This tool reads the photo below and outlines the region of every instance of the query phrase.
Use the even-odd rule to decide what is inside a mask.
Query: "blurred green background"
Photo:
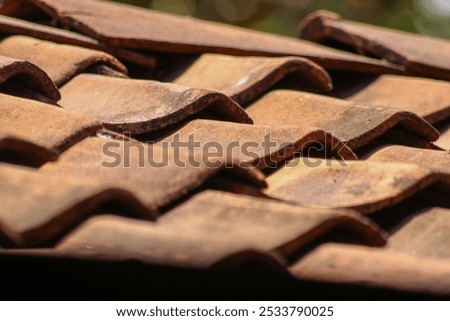
[[[238,25],[244,27],[292,36],[297,36],[299,22],[309,13],[321,9],[327,9],[341,14],[344,18],[407,31],[439,37],[450,38],[450,0],[111,0],[181,15],[188,15],[204,19]]]

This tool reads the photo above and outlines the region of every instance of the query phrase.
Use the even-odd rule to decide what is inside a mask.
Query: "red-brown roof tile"
[[[449,295],[448,226],[450,179],[448,150],[449,118],[448,82],[404,76],[413,73],[442,77],[444,49],[420,48],[424,43],[448,43],[364,26],[378,31],[351,38],[362,42],[359,53],[371,52],[394,61],[375,60],[298,40],[93,0],[1,0],[0,12],[31,21],[0,16],[0,54],[21,58],[0,58],[0,173],[0,264],[5,275],[18,275],[3,282],[0,298],[22,298],[29,288],[53,287],[59,298],[77,299],[113,293],[120,299],[129,299],[136,291],[146,298],[186,298],[187,292],[221,298],[239,298],[244,291],[252,299],[264,292],[277,299],[348,297],[369,298],[379,292],[400,300],[414,295]],[[359,26],[324,17],[325,25],[331,23],[337,40],[346,42]],[[60,94],[46,72],[62,87],[61,107],[55,103]],[[123,78],[125,69],[116,59],[127,62],[132,79]],[[303,92],[328,90],[336,88],[327,94],[341,99]],[[306,30],[321,24],[321,18],[311,18]],[[364,39],[375,40],[386,47],[375,47]],[[94,38],[56,27],[75,29]],[[33,299],[43,299],[39,290]],[[405,73],[399,77],[385,73]],[[237,103],[249,105],[245,111]]]
[[[381,27],[343,20],[338,14],[325,11],[319,11],[308,16],[301,25],[301,37],[305,39],[316,41],[331,39],[354,47],[358,52],[363,54],[368,53],[382,59],[405,67],[407,72],[416,75],[436,78],[441,79],[450,80],[450,62],[448,58],[450,54],[450,40],[429,37]]]
[[[344,159],[357,159],[356,155],[344,144],[329,133],[317,128],[286,126],[261,126],[209,120],[195,120],[189,122],[155,144],[159,146],[171,146],[178,141],[189,143],[194,148],[201,150],[205,153],[218,154],[232,159],[236,159],[261,169],[274,166],[283,160],[307,150],[313,144],[320,144],[323,148],[320,152],[324,155],[332,155]]]
[[[393,146],[384,146],[377,150],[373,150],[371,155],[366,158],[372,161],[391,163],[400,162],[415,164],[421,167],[430,169],[438,172],[450,174],[450,168],[448,165],[450,161],[450,155],[448,151],[428,150],[403,146],[391,145]]]
[[[439,135],[436,129],[415,114],[389,107],[358,104],[334,98],[302,92],[283,90],[277,90],[270,92],[247,108],[248,113],[256,125],[271,125],[280,126],[289,125],[317,127],[330,132],[335,136],[346,143],[351,149],[357,149],[372,141],[394,127],[405,128],[416,135],[430,141],[436,140]]]
[[[450,259],[450,240],[449,236],[450,228],[450,209],[437,208],[429,208],[421,211],[414,217],[403,225],[390,236],[389,241],[388,248],[397,251],[419,257],[427,258]]]
[[[156,64],[155,56],[142,54],[138,52],[121,48],[117,48],[103,44],[96,40],[86,36],[63,29],[59,29],[44,25],[0,15],[0,33],[12,35],[21,35],[33,37],[37,39],[52,41],[57,43],[73,45],[98,50],[102,50],[111,54],[121,59],[153,69]]]
[[[221,92],[227,95],[241,105],[253,100],[284,79],[291,77],[297,86],[324,92],[332,90],[332,84],[329,75],[318,65],[309,60],[295,57],[241,57],[213,54],[204,54],[186,66],[180,64],[168,71],[168,75],[164,78],[178,84],[187,86],[203,88]]]
[[[58,101],[61,97],[59,92],[55,85],[45,72],[33,64],[23,60],[0,56],[0,84],[4,84],[13,80],[17,81],[24,86],[54,101]]]
[[[122,79],[89,74],[83,74],[77,76],[66,84],[61,90],[63,97],[60,103],[65,109],[79,112],[90,116],[101,122],[107,127],[114,130],[139,134],[155,131],[176,123],[202,111],[206,112],[220,119],[245,123],[251,123],[251,120],[242,108],[225,95],[216,92],[173,84],[146,80]]]
[[[134,213],[142,218],[153,219],[154,215],[131,194],[123,190],[99,184],[95,185],[79,180],[49,175],[31,169],[9,165],[0,165],[0,189],[2,197],[2,205],[0,211],[0,238],[8,241],[0,246],[31,246],[41,244],[49,241],[81,220],[101,206],[110,202],[122,203],[127,209],[127,214],[131,215]]]
[[[61,86],[76,75],[84,72],[97,65],[105,65],[123,74],[127,73],[126,67],[120,63],[117,59],[112,56],[102,52],[70,45],[64,45],[22,36],[13,36],[5,39],[0,42],[0,55],[11,57],[28,61],[36,65],[47,73],[57,86]]]
[[[57,0],[32,0],[33,3],[64,25],[72,28],[102,41],[112,46],[139,49],[145,49],[168,52],[199,53],[217,53],[247,55],[260,55],[299,56],[311,59],[326,68],[331,68],[378,73],[383,72],[399,72],[391,64],[361,57],[300,40],[253,31],[225,25],[188,18],[184,18],[125,5],[101,1]]]
[[[436,183],[450,184],[450,174],[425,169],[414,165],[401,163],[383,163],[368,161],[341,161],[306,158],[299,158],[292,160],[272,174],[267,179],[269,187],[266,191],[267,195],[301,205],[322,208],[343,208],[354,209],[362,213],[368,214],[401,202],[427,187]]]
[[[245,168],[224,159],[212,166],[207,162],[202,160],[203,155],[188,155],[183,151],[175,151],[165,147],[153,146],[135,141],[124,141],[95,137],[84,140],[69,149],[60,156],[57,161],[45,164],[40,170],[41,172],[58,174],[65,177],[70,176],[77,177],[98,184],[107,184],[112,187],[124,189],[132,192],[147,206],[151,209],[155,209],[167,205],[194,190],[218,173],[225,171],[239,177],[245,182],[258,188],[265,187],[264,176],[254,168]],[[192,157],[196,158],[196,163],[189,161]]]
[[[378,77],[362,76],[352,78],[351,76],[341,79],[337,82],[340,87],[331,95],[359,103],[384,106],[390,106],[412,112],[422,117],[429,122],[433,124],[446,119],[450,118],[450,84],[444,81],[421,78],[392,75],[383,75]]]
[[[436,140],[436,145],[448,151],[450,151],[450,124],[446,123],[448,124],[443,124],[440,129],[441,134],[437,141]]]
[[[287,258],[329,231],[340,226],[347,226],[358,238],[362,235],[365,243],[378,246],[385,244],[385,239],[376,226],[355,213],[342,211],[325,211],[302,208],[270,200],[236,195],[220,192],[203,192],[163,216],[155,224],[116,217],[98,217],[90,220],[70,235],[57,246],[57,250],[84,252],[93,256],[105,253],[110,256],[116,256],[129,259],[133,258],[148,263],[199,268],[207,268],[231,255],[255,251],[268,252],[275,251]],[[205,235],[204,230],[212,231]]]
[[[102,128],[101,124],[86,116],[79,114],[65,111],[58,107],[26,99],[0,94],[0,154],[0,158],[4,160],[7,155],[15,160],[20,160],[32,165],[39,165],[47,161],[53,160],[64,150],[86,137],[93,135]]]

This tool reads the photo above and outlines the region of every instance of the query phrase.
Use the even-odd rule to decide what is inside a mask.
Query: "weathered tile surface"
[[[362,213],[368,214],[399,203],[430,185],[440,182],[444,183],[447,188],[450,181],[450,176],[445,173],[436,172],[410,164],[398,163],[383,163],[368,161],[342,161],[305,158],[299,158],[291,161],[268,177],[267,181],[269,186],[266,193],[270,196],[305,206],[324,208],[345,208],[354,209]]]
[[[47,74],[38,67],[31,63],[23,60],[0,56],[0,84],[4,84],[13,80],[14,80],[20,83],[24,86],[39,93],[53,101],[58,101],[61,97],[57,88]]]
[[[345,159],[356,159],[356,155],[344,144],[330,134],[322,130],[314,128],[287,126],[261,126],[209,120],[195,120],[189,122],[163,139],[157,142],[155,146],[174,146],[179,142],[190,145],[192,149],[200,151],[211,157],[216,156],[226,157],[230,159],[237,159],[245,163],[261,168],[272,167],[295,154],[308,153],[308,148],[315,143],[324,148],[320,151],[321,155],[329,157],[333,156]]]
[[[263,33],[220,24],[202,21],[191,18],[183,18],[171,15],[124,5],[99,1],[59,0],[32,0],[32,2],[63,24],[102,41],[113,46],[154,50],[168,52],[199,53],[217,53],[247,55],[260,55],[299,56],[311,59],[326,68],[332,68],[379,73],[384,72],[399,72],[389,64],[323,47],[312,43],[290,38]]]
[[[350,77],[351,81],[342,79],[338,79],[337,90],[331,95],[359,103],[383,106],[390,106],[412,112],[422,117],[429,122],[433,124],[446,119],[450,118],[450,83],[446,81],[394,75],[382,75],[378,77],[368,76]]]
[[[294,264],[290,269],[293,275],[302,280],[311,280],[341,284],[356,284],[371,288],[377,288],[392,289],[410,292],[425,293],[431,293],[448,296],[450,292],[450,262],[445,260],[426,259],[397,252],[350,245],[326,244],[317,248]]]
[[[219,119],[247,123],[251,123],[251,120],[242,108],[226,96],[216,92],[173,84],[146,80],[122,79],[90,74],[83,74],[77,76],[65,85],[61,90],[63,97],[60,103],[65,109],[79,112],[90,116],[103,123],[107,127],[122,132],[130,132],[134,134],[140,134],[155,131],[176,123],[200,112],[205,111]]]
[[[113,69],[124,76],[127,72],[126,67],[122,65],[119,61],[112,56],[102,52],[69,45],[64,45],[22,36],[13,36],[5,39],[0,42],[0,55],[11,57],[28,61],[36,65],[47,73],[57,86],[61,86],[76,75],[88,70],[97,65],[103,65]]]
[[[318,65],[309,60],[295,57],[241,57],[213,54],[203,54],[199,58],[185,66],[179,67],[170,73],[176,75],[168,78],[175,83],[187,86],[203,88],[221,92],[230,97],[241,105],[253,100],[284,79],[291,77],[297,77],[292,82],[304,88],[310,88],[320,91],[328,91],[332,89],[332,84],[329,75]]]
[[[330,132],[339,139],[347,143],[348,147],[355,149],[360,148],[395,127],[405,128],[410,132],[429,141],[435,141],[438,137],[438,131],[415,114],[390,107],[365,105],[309,93],[286,90],[276,90],[267,94],[246,109],[256,125],[265,125],[282,126],[289,125],[317,127]]]
[[[220,192],[207,191],[199,194],[160,218],[156,223],[151,223],[109,216],[91,219],[58,245],[57,251],[82,251],[87,255],[104,255],[133,258],[145,262],[176,266],[186,266],[196,268],[207,268],[228,256],[253,251],[269,252],[275,250],[288,257],[320,236],[339,226],[346,226],[354,230],[356,235],[362,235],[367,244],[380,246],[384,244],[385,239],[378,229],[367,220],[352,212],[338,211],[331,212],[301,208],[270,200],[241,196]]]
[[[376,298],[379,293],[398,299],[426,295],[450,295],[449,211],[450,207],[449,134],[449,83],[415,76],[448,79],[448,41],[417,36],[344,21],[332,14],[314,14],[303,23],[305,35],[316,41],[355,47],[359,55],[300,40],[95,0],[0,0],[0,19],[0,55],[12,57],[0,58],[0,255],[3,274],[14,276],[2,283],[1,298],[56,284],[58,298],[78,299],[94,292],[105,295],[137,292],[156,297],[205,293],[221,299],[224,291],[238,298],[243,290],[253,294],[278,293],[270,299],[333,298]],[[127,70],[120,62],[126,62],[131,79],[123,78]],[[62,99],[58,106],[59,92],[53,81],[61,88]]]
[[[7,152],[13,153],[19,158],[26,158],[32,163],[38,164],[46,161],[53,160],[63,151],[84,138],[95,134],[96,131],[101,129],[102,127],[99,123],[84,115],[65,111],[62,108],[26,99],[0,94],[0,156]]]
[[[415,164],[424,168],[428,168],[437,172],[450,174],[450,155],[448,151],[428,150],[403,146],[391,145],[393,146],[384,146],[374,152],[366,158],[372,161],[391,163],[400,162]]]
[[[197,188],[209,179],[223,170],[238,177],[257,188],[265,186],[264,177],[259,171],[234,165],[223,159],[213,164],[203,161],[201,154],[186,156],[186,151],[182,150],[175,151],[158,146],[153,146],[135,141],[124,141],[94,137],[80,142],[61,155],[56,162],[45,164],[39,171],[46,173],[54,173],[63,176],[74,176],[98,184],[108,184],[113,187],[125,189],[132,192],[152,210],[170,204],[191,191]]]
[[[388,248],[397,251],[418,257],[442,259],[450,259],[450,210],[436,207],[422,210],[410,220],[396,230],[389,239]]]
[[[0,15],[0,33],[4,34],[29,36],[37,39],[46,40],[63,44],[73,45],[107,52],[121,59],[144,66],[148,68],[154,68],[156,63],[154,56],[146,55],[135,51],[109,46],[89,37],[63,29],[59,29],[48,26],[14,18]]]
[[[94,185],[78,180],[44,174],[31,169],[1,164],[0,169],[0,189],[2,197],[2,205],[0,209],[0,239],[6,239],[9,246],[31,246],[45,243],[83,219],[102,205],[113,201],[122,203],[127,209],[127,213],[134,214],[150,219],[154,218],[152,212],[147,209],[131,194],[123,190],[111,188],[100,184]]]
[[[354,47],[359,53],[363,54],[368,53],[376,56],[383,60],[386,60],[404,67],[407,72],[416,75],[441,79],[450,80],[450,62],[448,58],[450,54],[450,40],[444,39],[434,38],[376,26],[349,21],[342,20],[340,16],[334,13],[325,11],[320,11],[312,14],[303,21],[301,33],[302,38],[317,41],[328,39],[332,39]]]

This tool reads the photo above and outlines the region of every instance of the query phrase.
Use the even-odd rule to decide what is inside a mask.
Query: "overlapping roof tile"
[[[31,285],[54,284],[58,298],[85,299],[87,277],[91,295],[113,291],[120,300],[131,289],[145,295],[138,299],[185,298],[187,291],[205,299],[232,293],[228,298],[267,293],[270,299],[339,295],[370,299],[375,293],[393,294],[396,299],[415,294],[450,296],[448,246],[450,117],[449,82],[411,76],[448,79],[448,42],[342,21],[337,16],[322,13],[311,16],[303,24],[303,36],[332,45],[339,42],[356,47],[358,55],[297,39],[284,37],[95,0],[4,0],[0,5],[0,25],[0,78],[0,259],[5,276],[27,270],[11,282],[2,283],[2,298],[24,293]],[[54,280],[66,279],[69,274],[72,286]]]
[[[450,155],[448,151],[428,150],[403,146],[394,145],[390,146],[383,146],[379,149],[373,150],[371,155],[366,158],[372,161],[392,163],[390,162],[401,162],[415,164],[421,167],[431,169],[437,172],[450,174],[450,167],[447,165],[450,160]]]
[[[56,249],[66,251],[71,250],[80,251],[88,247],[87,255],[97,255],[105,252],[112,256],[114,252],[119,256],[137,259],[141,261],[172,266],[187,266],[195,268],[205,268],[210,267],[228,256],[255,251],[268,252],[275,251],[287,258],[306,246],[320,236],[337,227],[347,227],[367,244],[374,246],[379,246],[385,243],[384,237],[376,227],[362,217],[352,212],[312,210],[264,199],[241,196],[220,192],[202,192],[163,216],[155,223],[145,223],[117,217],[97,217],[87,222],[58,245]],[[204,235],[205,228],[213,233]]]
[[[446,150],[450,150],[450,124],[443,124],[441,127],[440,132],[441,130],[441,134],[440,136],[436,142],[436,145]]]
[[[74,176],[98,184],[108,184],[114,187],[125,189],[134,193],[149,209],[155,209],[168,205],[197,188],[218,173],[225,171],[238,177],[244,182],[257,188],[265,187],[264,175],[255,169],[243,167],[223,158],[215,162],[202,161],[203,154],[190,155],[185,151],[177,151],[164,147],[151,145],[135,141],[125,141],[96,137],[86,139],[70,148],[59,157],[57,161],[45,164],[40,170],[41,172],[58,174],[62,176]]]
[[[130,132],[134,134],[140,134],[158,130],[181,121],[202,111],[206,112],[212,116],[220,119],[245,123],[251,123],[251,120],[242,108],[224,94],[203,89],[147,80],[123,79],[91,74],[83,74],[77,76],[67,83],[61,90],[63,97],[60,103],[65,109],[79,112],[90,116],[103,123],[106,127],[123,132]]]
[[[53,101],[58,101],[61,97],[59,92],[53,82],[45,72],[35,65],[27,61],[3,56],[0,56],[0,84],[2,84],[3,91],[8,91],[9,87],[13,87],[9,83],[13,81],[17,82],[22,86],[45,97]]]
[[[0,94],[0,159],[3,161],[8,160],[13,162],[18,161],[31,165],[38,165],[51,160],[55,160],[60,153],[72,145],[86,137],[93,135],[102,128],[101,124],[90,118],[81,114],[65,111],[58,107],[31,100]]]
[[[340,16],[334,13],[325,11],[320,11],[312,14],[303,21],[301,28],[301,38],[317,41],[321,41],[331,39],[354,47],[356,51],[362,54],[368,53],[381,59],[386,60],[404,67],[408,73],[416,75],[441,79],[450,80],[450,63],[448,57],[450,54],[450,43],[448,40],[422,36],[400,31],[350,21],[342,20]]]
[[[178,64],[167,71],[167,75],[163,78],[181,85],[204,88],[224,93],[241,105],[252,101],[278,83],[293,78],[290,82],[299,87],[325,92],[332,89],[332,84],[329,75],[318,65],[309,60],[296,57],[241,57],[213,54],[203,54],[192,62],[183,64]]]
[[[430,293],[448,296],[450,287],[449,279],[450,267],[448,260],[438,260],[403,254],[396,251],[388,251],[384,249],[373,249],[354,245],[326,244],[320,246],[305,256],[290,268],[290,272],[296,277],[302,280],[328,282],[338,284],[357,284],[365,287],[391,289],[420,293]]]
[[[390,106],[412,112],[422,117],[429,122],[433,124],[450,118],[450,84],[444,81],[422,78],[400,76],[396,75],[367,76],[346,76],[344,81],[337,81],[338,88],[332,95],[355,102],[365,104],[383,106]]]
[[[368,214],[401,202],[429,186],[438,183],[445,184],[448,191],[450,180],[448,173],[425,169],[415,165],[400,163],[381,163],[373,161],[343,161],[306,158],[300,158],[292,160],[269,176],[267,180],[269,186],[266,193],[270,196],[305,206],[324,208],[345,208],[354,209],[362,213]]]
[[[145,55],[135,51],[109,46],[89,37],[63,29],[59,29],[36,23],[11,17],[0,15],[0,33],[11,35],[20,35],[29,36],[37,39],[46,40],[63,44],[67,44],[87,48],[98,50],[102,50],[111,54],[121,59],[150,68],[154,68],[156,63],[154,56],[149,55]],[[15,0],[11,1],[6,1],[6,3],[15,2]],[[3,13],[0,11],[3,14],[8,14],[7,12]],[[4,5],[5,1],[1,3]]]
[[[129,192],[99,184],[93,185],[83,181],[71,180],[66,177],[60,177],[44,174],[35,170],[8,165],[0,165],[2,204],[0,211],[0,221],[1,239],[6,239],[4,246],[31,246],[45,243],[87,216],[101,206],[110,202],[122,203],[127,210],[127,214],[135,214],[152,220],[155,216]]]
[[[76,75],[92,69],[94,67],[104,66],[112,69],[123,76],[127,73],[126,67],[121,64],[116,58],[103,52],[93,50],[69,45],[63,45],[46,41],[41,41],[33,38],[21,36],[13,36],[5,39],[0,42],[0,55],[11,57],[28,61],[38,66],[47,73],[57,86],[61,86]]]
[[[403,128],[428,141],[434,141],[439,137],[439,133],[428,123],[413,113],[389,107],[365,105],[319,95],[296,91],[284,90],[276,90],[270,92],[248,107],[247,111],[256,125],[276,125],[281,126],[285,125],[306,126],[317,127],[330,132],[335,136],[346,143],[351,149],[357,149],[372,141],[394,127]]]
[[[261,126],[209,120],[195,120],[189,122],[155,144],[159,146],[173,146],[178,142],[188,143],[192,149],[196,148],[212,155],[216,154],[225,156],[231,159],[238,159],[244,163],[247,163],[262,169],[274,166],[282,161],[291,157],[295,154],[308,154],[308,148],[314,144],[322,144],[321,154],[346,159],[356,159],[356,155],[344,144],[329,133],[317,128],[286,126]]]
[[[245,255],[247,249],[246,244],[230,235],[199,235],[196,230],[181,234],[176,229],[169,229],[150,223],[146,223],[141,220],[133,220],[115,216],[101,216],[89,220],[66,238],[58,245],[57,250],[67,255],[89,256],[109,258],[132,259],[147,263],[169,266],[177,266],[200,269],[208,268],[230,256],[240,253]]]
[[[256,55],[299,56],[309,58],[327,68],[331,68],[371,72],[399,72],[394,65],[384,62],[378,62],[371,59],[345,53],[308,42],[280,36],[275,36],[265,33],[188,18],[182,18],[162,13],[142,9],[126,5],[110,3],[101,1],[88,1],[32,0],[33,3],[62,24],[100,40],[110,45],[120,47],[161,51],[192,53],[202,53],[206,52],[227,54]]]
[[[447,259],[450,258],[449,230],[450,226],[450,210],[436,207],[425,209],[419,213],[409,221],[403,225],[390,236],[388,248],[397,251],[415,256]]]

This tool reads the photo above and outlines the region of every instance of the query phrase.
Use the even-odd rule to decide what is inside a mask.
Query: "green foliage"
[[[217,21],[296,37],[299,22],[309,13],[321,9],[331,10],[340,14],[347,19],[369,23],[412,32],[416,32],[433,36],[450,38],[450,1],[446,0],[111,0],[181,15],[189,15],[208,20]]]

